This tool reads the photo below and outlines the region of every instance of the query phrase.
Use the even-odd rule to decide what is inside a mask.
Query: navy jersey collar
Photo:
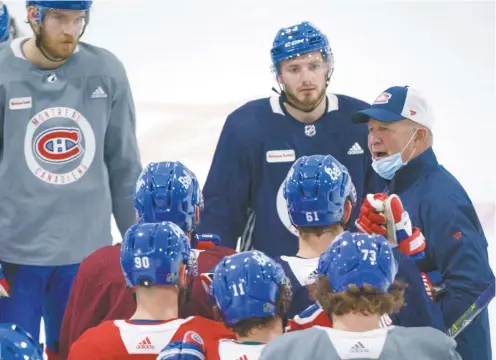
[[[419,178],[439,168],[439,164],[432,148],[432,147],[412,160],[403,167],[397,171],[389,186],[390,193],[398,193],[414,184]]]

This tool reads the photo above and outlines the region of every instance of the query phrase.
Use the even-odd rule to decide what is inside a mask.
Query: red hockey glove
[[[358,219],[354,222],[359,231],[368,234],[379,234],[385,236],[386,234],[386,219],[384,213],[384,203],[388,196],[386,193],[379,193],[375,194],[368,194],[360,208],[360,213]]]
[[[426,245],[425,239],[419,228],[412,228],[412,224],[408,212],[404,210],[401,200],[396,194],[392,194],[385,202],[385,211],[387,222],[387,238],[393,246],[397,245],[400,252],[410,256],[415,260],[423,259]]]

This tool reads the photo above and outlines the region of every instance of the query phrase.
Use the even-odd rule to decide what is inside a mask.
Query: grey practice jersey
[[[316,326],[305,330],[288,333],[267,344],[261,355],[260,360],[300,360],[311,359],[344,360],[348,359],[363,360],[377,359],[386,360],[461,360],[460,355],[455,351],[456,343],[439,330],[429,327],[407,328],[393,326],[360,333],[321,327]]]
[[[20,46],[28,39],[19,38],[0,48],[0,261],[29,265],[60,265],[77,263],[100,247],[111,244],[110,222],[112,211],[120,231],[124,233],[136,220],[133,205],[134,186],[141,170],[140,160],[135,131],[135,113],[133,101],[125,70],[119,60],[108,51],[83,43],[79,45],[77,51],[63,66],[55,70],[40,70],[25,59]]]

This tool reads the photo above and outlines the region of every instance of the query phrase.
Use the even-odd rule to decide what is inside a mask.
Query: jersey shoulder
[[[119,349],[121,342],[119,331],[119,329],[115,326],[113,321],[105,321],[93,328],[87,330],[72,344],[69,354],[68,360],[83,359],[88,355],[92,355],[97,354],[102,355],[115,352]]]
[[[109,76],[114,78],[117,80],[121,80],[127,78],[126,72],[123,64],[117,56],[110,51],[104,48],[89,44],[81,41],[78,45],[80,56],[82,56],[82,63],[83,71],[96,75]],[[74,55],[78,57],[78,54]]]
[[[275,101],[270,98],[262,98],[256,100],[250,101],[239,107],[229,114],[224,125],[224,131],[228,131],[231,133],[237,134],[243,138],[258,132],[262,124],[267,126],[269,119],[276,114],[271,104]]]
[[[236,253],[236,251],[226,247],[222,246],[215,246],[199,252],[197,256],[198,258],[198,265],[199,267],[198,272],[202,273],[211,271],[224,257],[232,255]]]
[[[211,340],[230,339],[235,339],[235,334],[223,324],[220,322],[209,319],[199,316],[193,316],[192,320],[184,325],[184,329],[187,331],[195,331],[199,333],[202,337],[207,338]]]
[[[439,330],[431,327],[405,327],[397,326],[390,329],[390,335],[394,343],[401,343],[403,348],[416,348],[420,357],[428,355],[430,358],[437,359],[446,358],[446,354],[455,355],[456,342],[445,334]]]
[[[318,326],[299,331],[287,333],[273,340],[266,345],[261,354],[260,360],[269,360],[323,359],[332,359],[329,355],[328,349],[332,346],[325,332]]]
[[[337,98],[339,103],[339,107],[341,108],[348,109],[352,111],[360,111],[369,107],[370,107],[370,104],[362,100],[349,96],[341,94],[334,94]]]
[[[120,247],[116,245],[102,247],[85,258],[81,263],[78,272],[78,277],[92,280],[87,280],[100,284],[103,280],[107,285],[109,281],[109,277],[115,277],[121,281],[122,277],[121,271],[116,273],[116,270],[120,269]]]

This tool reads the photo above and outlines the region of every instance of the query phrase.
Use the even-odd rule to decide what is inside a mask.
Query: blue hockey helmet
[[[38,342],[34,340],[34,338],[20,326],[10,323],[2,323],[0,326],[0,359],[5,360],[43,360],[42,350]]]
[[[313,155],[300,157],[292,166],[286,178],[283,190],[283,194],[287,204],[289,216],[294,226],[317,227],[330,225],[344,221],[344,214],[345,201],[349,199],[353,207],[356,202],[356,192],[347,168],[330,155]]]
[[[203,198],[199,183],[196,175],[180,162],[160,162],[156,163],[151,163],[145,168],[137,181],[134,198],[134,203],[138,216],[140,222],[151,222],[170,221],[176,224],[186,232],[191,232],[196,228],[197,222],[197,206],[201,210],[203,207]]]
[[[280,63],[285,60],[300,56],[311,52],[320,51],[324,60],[328,62],[332,68],[334,65],[334,58],[327,36],[320,31],[319,29],[309,22],[302,22],[302,23],[283,28],[278,31],[273,43],[271,51],[272,65],[276,74],[280,74]]]
[[[0,43],[7,41],[10,37],[11,19],[7,8],[6,5],[1,2],[0,3]]]
[[[59,10],[89,11],[94,1],[80,1],[76,0],[72,1],[71,0],[47,1],[35,1],[27,0],[26,3],[26,7],[34,6],[37,10],[35,17],[36,23],[40,24],[42,23],[47,11],[52,9]]]
[[[211,289],[211,293],[217,305],[225,323],[231,326],[245,319],[268,317],[276,315],[281,311],[277,307],[281,295],[285,296],[289,303],[291,296],[291,286],[281,265],[260,251],[248,251],[224,257],[215,268]],[[286,294],[281,294],[282,285]]]
[[[359,233],[353,233],[346,231],[337,238],[320,258],[317,272],[321,275],[327,275],[329,280],[331,289],[335,292],[345,292],[351,284],[360,287],[368,285],[377,290],[383,292],[387,292],[393,283],[397,272],[397,265],[392,250],[387,241],[382,235],[371,235]]]
[[[85,11],[90,9],[94,1],[81,1],[75,0],[73,1],[69,0],[63,1],[65,0],[53,1],[34,1],[28,0],[26,3],[26,7],[33,6],[37,6],[49,9],[68,10],[79,10],[79,11],[83,10]]]
[[[128,229],[124,237],[120,253],[121,265],[125,278],[128,287],[139,286],[170,285],[177,285],[179,280],[180,270],[181,264],[185,264],[188,268],[190,253],[190,249],[189,240],[184,233],[178,226],[171,222],[163,222],[161,223],[147,223],[135,224]]]

